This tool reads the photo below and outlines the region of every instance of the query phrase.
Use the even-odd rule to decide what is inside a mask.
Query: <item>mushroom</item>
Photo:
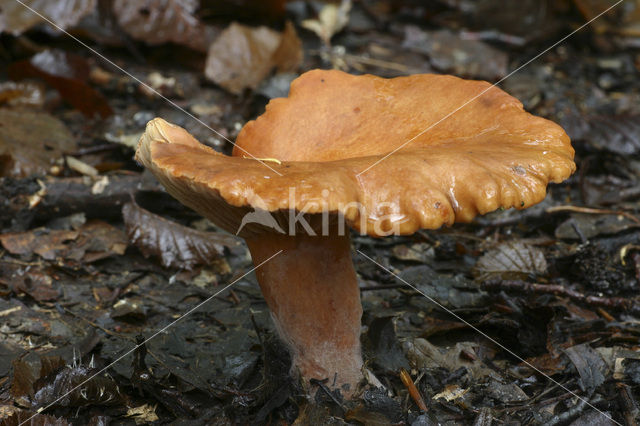
[[[425,74],[386,79],[370,75],[354,76],[338,71],[313,70],[302,75],[291,84],[289,97],[271,100],[262,116],[246,124],[238,136],[232,156],[223,155],[202,144],[183,129],[158,118],[149,122],[137,148],[136,159],[149,168],[174,197],[226,230],[245,238],[255,265],[262,265],[255,272],[278,332],[291,350],[294,371],[304,379],[329,379],[329,385],[351,396],[362,377],[360,334],[361,308],[357,277],[352,264],[348,227],[370,236],[401,235],[472,220],[476,215],[502,208],[524,209],[544,199],[548,182],[561,182],[575,171],[571,141],[559,125],[524,111],[521,102],[486,82],[465,80],[451,76]]]

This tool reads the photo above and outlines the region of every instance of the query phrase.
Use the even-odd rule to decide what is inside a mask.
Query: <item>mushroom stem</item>
[[[341,389],[344,395],[351,396],[362,376],[362,359],[360,343],[360,324],[362,313],[359,290],[350,252],[350,242],[348,234],[344,236],[270,235],[246,240],[254,262],[257,266],[281,249],[280,254],[259,268],[256,273],[265,299],[269,307],[278,332],[290,349],[293,361],[292,370],[295,375],[296,368],[307,384],[309,379],[329,379],[328,386]]]

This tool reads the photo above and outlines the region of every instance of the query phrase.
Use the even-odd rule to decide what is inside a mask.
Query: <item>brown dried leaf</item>
[[[171,42],[187,46],[195,50],[206,51],[209,41],[213,36],[212,29],[204,26],[194,14],[198,6],[198,0],[147,0],[137,1],[115,0],[113,9],[120,26],[133,37],[149,44],[154,45]]]
[[[63,1],[39,0],[21,0],[26,5],[48,18],[64,29],[75,25],[85,16],[93,12],[96,6],[96,0],[67,0]],[[45,22],[42,18],[35,13],[16,1],[4,1],[0,10],[0,32],[8,32],[14,35],[18,35],[39,24]]]
[[[35,373],[32,369],[31,365],[22,359],[15,359],[12,363],[13,372],[10,390],[11,395],[19,404],[24,405],[26,404],[33,394],[33,384],[36,380]]]
[[[27,61],[21,61],[11,64],[8,70],[10,77],[15,80],[20,80],[26,78],[39,78],[58,91],[61,97],[89,118],[97,114],[104,118],[110,116],[113,112],[108,103],[107,99],[100,93],[88,85],[89,71],[89,66],[86,58],[57,49],[49,49],[38,53]]]
[[[294,72],[301,64],[303,60],[303,56],[302,43],[298,36],[294,26],[290,21],[287,21],[284,29],[281,35],[280,43],[276,50],[273,54],[271,59],[276,68],[279,73]]]
[[[52,280],[51,276],[43,271],[37,270],[30,270],[18,275],[12,281],[12,290],[16,293],[23,293],[27,294],[37,301],[50,301],[58,299],[60,295],[59,291],[52,286]]]
[[[28,231],[15,233],[8,233],[0,235],[0,243],[10,254],[24,255],[37,254],[47,260],[53,260],[59,258],[81,261],[88,263],[114,255],[123,255],[128,244],[124,232],[103,221],[94,220],[86,223],[78,230],[51,230],[44,228],[40,228]]]
[[[54,163],[61,158],[63,152],[75,149],[75,142],[71,134],[62,122],[46,113],[23,110],[13,110],[0,108],[0,176],[25,177],[34,174],[46,174]]]
[[[58,230],[48,230],[44,228],[40,228],[30,231],[15,233],[9,233],[0,235],[0,242],[7,251],[12,254],[23,255],[27,255],[35,253],[47,260],[53,260],[66,252],[67,248],[65,243],[70,240],[75,240],[78,236],[78,231]]]
[[[275,68],[282,72],[293,71],[302,63],[302,52],[301,43],[292,24],[288,23],[283,33],[264,27],[251,28],[234,22],[223,32],[209,48],[205,70],[205,76],[234,94],[239,94],[246,88],[255,89],[264,78]]]
[[[521,278],[531,275],[542,275],[546,273],[547,269],[547,263],[543,252],[539,248],[523,242],[518,241],[510,242],[501,243],[495,248],[486,252],[483,256],[479,258],[474,268],[473,273],[480,280],[485,280],[490,278],[497,277],[502,279]]]
[[[153,255],[159,257],[163,266],[191,269],[198,264],[208,264],[221,255],[225,247],[237,246],[238,241],[233,237],[217,233],[198,231],[175,223],[145,210],[133,203],[128,203],[123,206],[123,217],[130,241],[147,257]]]

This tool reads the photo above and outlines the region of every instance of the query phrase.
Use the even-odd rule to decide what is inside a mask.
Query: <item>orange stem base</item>
[[[362,310],[356,275],[351,259],[349,236],[292,236],[271,235],[246,241],[256,266],[280,250],[280,254],[256,270],[257,277],[277,328],[281,337],[289,347],[293,358],[293,366],[306,381],[311,378],[322,379],[328,378],[327,386],[341,389],[344,395],[349,396],[355,389],[362,376],[362,360],[360,344],[360,329]]]

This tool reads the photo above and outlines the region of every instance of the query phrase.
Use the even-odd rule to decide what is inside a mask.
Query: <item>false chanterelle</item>
[[[386,79],[370,75],[354,76],[338,71],[312,70],[293,81],[288,98],[273,99],[259,118],[246,124],[239,135],[232,156],[223,155],[202,144],[183,129],[158,118],[149,122],[138,146],[136,159],[149,168],[175,198],[233,234],[237,233],[247,241],[255,266],[271,259],[255,271],[280,336],[291,350],[294,374],[304,379],[326,379],[350,396],[362,377],[363,364],[360,343],[361,304],[357,278],[351,259],[349,228],[370,236],[401,235],[472,220],[476,215],[502,208],[524,209],[544,199],[548,182],[561,182],[575,171],[571,142],[561,127],[548,120],[526,113],[518,100],[486,82],[465,80],[451,76],[426,74]]]

